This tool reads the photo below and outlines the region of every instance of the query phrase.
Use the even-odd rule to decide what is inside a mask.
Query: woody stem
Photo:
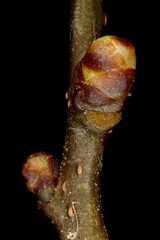
[[[86,52],[90,44],[101,35],[102,28],[103,22],[103,13],[102,8],[103,0],[73,0],[71,1],[70,26],[70,71],[71,79],[76,65],[78,64]]]
[[[69,239],[92,240],[107,240],[108,238],[106,230],[104,226],[100,202],[99,181],[99,175],[101,168],[101,161],[104,145],[105,136],[90,130],[81,122],[77,113],[74,107],[69,106],[68,123],[63,158],[61,166],[60,174],[57,186],[54,192],[53,198],[48,202],[43,201],[43,190],[41,193],[40,207],[42,208],[46,215],[50,217],[55,223],[62,239],[65,240]],[[73,73],[76,66],[84,56],[90,44],[101,35],[102,27],[102,0],[72,0],[71,3],[70,36],[70,79],[69,88],[72,88],[74,83],[72,79]]]
[[[45,212],[56,224],[59,231],[60,235],[63,240],[72,239],[82,239],[107,240],[108,238],[106,230],[104,225],[100,201],[99,182],[99,174],[101,169],[102,163],[101,164],[103,150],[104,146],[105,136],[94,133],[85,128],[78,119],[75,118],[69,123],[64,152],[63,160],[58,183],[53,200],[49,203],[42,205]]]

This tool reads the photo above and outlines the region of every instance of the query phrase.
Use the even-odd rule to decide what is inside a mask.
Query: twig
[[[58,170],[58,162],[50,155],[42,152],[30,156],[23,167],[23,174],[27,180],[27,184],[30,190],[38,195],[39,199],[39,206],[43,211],[56,225],[60,235],[61,239],[66,240],[70,239],[91,240],[108,240],[108,235],[103,220],[100,198],[99,180],[99,176],[102,166],[102,159],[105,140],[112,129],[121,120],[121,110],[131,88],[134,79],[135,69],[135,54],[133,46],[126,40],[112,36],[108,36],[97,39],[101,33],[103,22],[107,23],[102,11],[102,0],[71,0],[71,28],[70,32],[71,42],[70,48],[71,52],[70,58],[71,60],[70,77],[71,79],[66,97],[68,101],[68,116],[66,136],[63,158],[59,173]]]

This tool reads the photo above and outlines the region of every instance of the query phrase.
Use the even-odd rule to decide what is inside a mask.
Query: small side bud
[[[23,166],[22,171],[22,173],[27,182],[26,183],[26,184],[28,188],[31,192],[35,193],[39,190],[46,188],[46,186],[47,186],[52,183],[52,184],[57,183],[59,168],[59,164],[57,160],[51,155],[43,152],[38,152],[34,154],[33,154],[27,158],[26,162]]]

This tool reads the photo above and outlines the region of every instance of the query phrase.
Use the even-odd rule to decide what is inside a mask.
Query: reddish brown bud
[[[22,173],[24,177],[27,181],[27,186],[31,192],[32,191],[34,193],[38,191],[40,189],[44,188],[51,183],[56,183],[58,177],[58,173],[59,165],[58,161],[49,154],[43,152],[40,152],[33,154],[27,158],[26,162],[23,166],[22,171]]]
[[[134,48],[131,43],[126,40],[118,38],[114,36],[106,36],[99,39],[95,40],[89,48],[87,52],[82,60],[76,68],[74,74],[73,80],[75,89],[74,96],[74,104],[82,110],[92,110],[109,113],[110,112],[120,111],[122,108],[125,100],[132,86],[134,80],[135,72],[136,60]]]

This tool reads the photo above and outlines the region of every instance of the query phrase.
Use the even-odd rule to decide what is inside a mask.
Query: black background
[[[5,133],[1,137],[5,147],[5,155],[2,160],[7,166],[1,170],[2,181],[5,193],[2,190],[4,214],[3,222],[9,231],[5,231],[5,239],[11,235],[16,239],[35,239],[58,240],[58,234],[48,219],[36,208],[36,197],[27,190],[21,173],[21,169],[26,157],[35,152],[40,151],[48,152],[54,155],[60,160],[63,149],[66,124],[66,114],[67,108],[64,96],[67,89],[67,84],[69,73],[69,1],[55,1],[51,3],[29,2],[20,1],[22,3],[9,3],[2,9],[3,13],[2,25],[5,27],[3,36],[4,42],[2,46],[4,53],[2,68],[3,72],[1,92],[2,99],[1,103],[2,117],[1,132]],[[144,239],[144,234],[149,231],[150,221],[148,216],[151,209],[149,198],[152,194],[152,186],[150,181],[152,172],[149,150],[151,145],[155,140],[149,135],[155,126],[151,124],[152,107],[151,103],[152,93],[150,82],[151,76],[154,82],[153,76],[149,71],[153,60],[148,56],[155,46],[149,47],[154,32],[153,28],[152,5],[144,1],[135,0],[130,2],[105,0],[104,8],[108,16],[108,23],[103,34],[115,35],[125,38],[132,42],[135,47],[137,56],[137,69],[134,89],[132,97],[128,99],[123,112],[123,118],[121,122],[114,130],[107,140],[104,154],[103,169],[101,176],[102,202],[105,223],[111,240],[121,239],[125,240]]]

